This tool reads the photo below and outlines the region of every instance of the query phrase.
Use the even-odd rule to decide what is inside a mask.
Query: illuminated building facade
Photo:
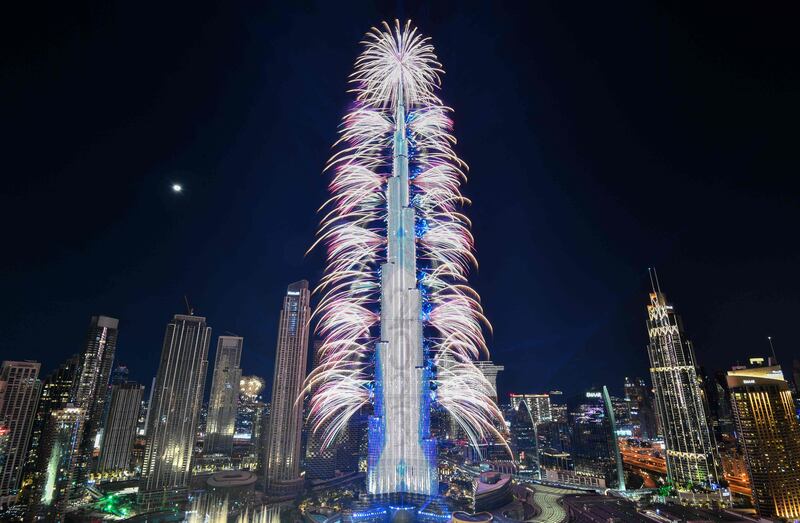
[[[572,434],[571,449],[575,472],[578,475],[602,479],[605,486],[612,486],[612,481],[615,477],[616,465],[612,437],[612,430],[606,414],[606,407],[604,403],[603,393],[599,391],[590,391],[586,393],[584,402],[578,405],[571,415]]]
[[[180,505],[185,499],[192,469],[193,451],[207,372],[207,361],[211,332],[204,317],[177,314],[167,326],[159,365],[148,413],[147,438],[138,503],[144,511]]]
[[[15,500],[19,488],[38,400],[41,386],[38,376],[41,363],[30,361],[3,361],[0,371],[0,382],[4,382],[5,390],[0,415],[7,433],[6,438],[5,460],[0,469],[0,502],[11,503]]]
[[[324,444],[332,444],[362,406],[371,404],[373,411],[368,427],[367,492],[373,495],[410,494],[424,496],[439,494],[435,442],[429,426],[433,403],[445,410],[475,448],[488,442],[505,448],[505,423],[495,401],[496,391],[474,362],[489,357],[482,329],[487,323],[477,294],[468,285],[469,270],[477,264],[469,221],[460,210],[467,201],[460,192],[467,167],[455,154],[450,111],[437,96],[442,70],[430,41],[409,23],[396,22],[368,31],[351,77],[357,97],[352,109],[344,118],[336,154],[329,161],[331,197],[326,203],[318,241],[326,247],[328,263],[319,288],[321,294],[317,330],[323,340],[323,359],[307,380],[307,390],[320,384],[310,403],[311,425],[325,430]]]
[[[552,420],[551,407],[549,394],[516,394],[512,393],[510,396],[511,405],[514,410],[518,410],[520,405],[524,404],[530,414],[534,425]]]
[[[144,386],[133,382],[127,382],[112,385],[111,397],[108,416],[105,426],[97,472],[97,478],[102,479],[120,479],[128,476],[133,468],[132,452],[138,424],[142,398],[144,391]]]
[[[552,390],[548,393],[550,404],[550,412],[552,421],[560,423],[567,423],[568,419],[568,407],[567,402],[562,391]]]
[[[44,430],[53,411],[64,408],[72,402],[72,395],[80,361],[79,355],[75,354],[64,362],[44,379],[31,434],[29,449],[27,455],[24,474],[25,479],[24,484],[31,485],[35,484],[38,477],[42,472],[37,466],[40,447],[43,440]],[[22,495],[22,502],[29,503],[29,497],[30,489],[26,489]]]
[[[236,336],[219,336],[216,352],[206,427],[206,437],[204,445],[204,453],[209,454],[219,453],[231,456],[235,429],[238,394],[242,372],[240,366],[243,342],[243,338]]]
[[[302,485],[300,474],[301,433],[303,424],[303,415],[302,402],[297,400],[300,395],[306,371],[309,340],[308,336],[310,316],[310,294],[307,280],[301,280],[288,286],[279,320],[269,425],[266,434],[265,489],[272,496],[282,496],[294,494]]]
[[[692,344],[685,337],[681,320],[660,290],[650,293],[647,324],[649,339],[648,351],[651,367],[651,377],[655,393],[656,409],[665,442],[668,476],[680,487],[695,484],[709,484],[716,481],[716,462],[710,426],[706,415],[708,411]]]
[[[236,451],[241,457],[242,468],[253,470],[258,467],[261,460],[264,423],[264,417],[266,416],[267,406],[263,401],[262,394],[265,384],[263,378],[256,376],[243,376],[240,381],[239,394],[234,439]]]
[[[74,498],[79,491],[79,482],[78,471],[80,448],[87,413],[85,409],[69,405],[65,408],[52,411],[44,430],[37,466],[41,473],[34,485],[30,509],[35,518],[46,521],[59,521],[70,500]]]
[[[654,439],[657,435],[655,416],[651,394],[643,378],[633,378],[625,377],[624,387],[625,399],[629,403],[630,421],[632,425],[633,436],[645,439]]]
[[[368,492],[375,494],[407,492],[419,494],[437,494],[438,478],[435,459],[436,443],[430,436],[429,374],[424,359],[421,291],[417,285],[417,267],[415,210],[410,204],[408,135],[405,125],[408,116],[403,95],[397,98],[394,110],[394,129],[392,145],[393,169],[385,191],[388,208],[386,261],[381,268],[380,340],[376,348],[375,410],[369,426],[368,475]]]
[[[791,392],[780,367],[776,365],[734,370],[727,372],[727,382],[730,392],[739,441],[743,447],[750,478],[754,501],[760,515],[764,518],[779,518],[783,520],[800,520],[800,426],[797,420]]]
[[[78,377],[75,384],[73,399],[75,405],[85,410],[87,419],[82,431],[83,440],[80,445],[77,468],[78,481],[88,480],[88,474],[96,464],[94,458],[102,431],[102,423],[109,391],[109,382],[116,350],[119,323],[118,319],[105,316],[92,316],[87,335],[86,348],[81,356]]]

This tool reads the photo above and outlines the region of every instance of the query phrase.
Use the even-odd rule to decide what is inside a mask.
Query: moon
[[[177,183],[173,183],[175,184],[172,184],[171,188],[174,193],[181,193],[183,189],[182,185]]]

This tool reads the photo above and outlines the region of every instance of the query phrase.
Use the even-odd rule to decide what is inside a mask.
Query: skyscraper
[[[80,360],[79,355],[75,354],[69,358],[43,380],[42,388],[31,433],[29,449],[27,454],[24,474],[25,480],[23,484],[33,485],[37,482],[37,477],[43,473],[37,465],[40,448],[43,441],[45,427],[49,421],[51,412],[64,408],[72,402],[72,395],[74,391]],[[23,502],[30,503],[29,494],[30,488],[23,492]]]
[[[369,427],[367,490],[371,494],[437,495],[436,442],[430,431],[431,406],[434,402],[452,417],[475,448],[487,441],[504,443],[505,422],[493,398],[497,393],[473,361],[489,356],[482,328],[487,323],[478,296],[468,285],[468,273],[476,263],[468,219],[460,211],[465,200],[460,191],[466,168],[453,149],[451,112],[437,96],[442,70],[429,39],[421,35],[415,27],[396,21],[393,27],[386,23],[368,33],[351,78],[357,98],[352,111],[344,117],[338,151],[329,161],[331,198],[326,202],[319,241],[327,247],[328,264],[319,288],[321,292],[317,330],[323,338],[324,359],[309,377],[309,386],[322,383],[310,403],[312,424],[325,428],[327,444],[346,428],[348,420],[368,403],[374,408]]]
[[[193,453],[199,414],[202,405],[207,369],[207,359],[211,333],[204,317],[176,314],[167,327],[162,348],[161,357],[148,414],[147,440],[138,503],[145,510],[179,505],[185,500],[191,474]]]
[[[795,413],[791,392],[779,365],[734,370],[727,372],[727,383],[730,390],[733,410],[740,443],[744,450],[754,501],[760,515],[764,518],[777,518],[788,520],[800,520],[800,428]]]
[[[88,478],[88,474],[94,466],[94,455],[99,443],[99,437],[109,391],[109,381],[116,349],[119,319],[104,316],[92,316],[88,330],[86,346],[80,360],[80,368],[73,395],[75,406],[84,408],[87,418],[82,430],[82,440],[78,457],[77,474],[79,482]]]
[[[633,378],[625,377],[624,387],[625,397],[629,404],[631,421],[634,426],[634,436],[646,439],[652,439],[656,437],[656,424],[651,395],[643,378]]]
[[[5,461],[0,469],[0,503],[12,503],[17,495],[20,484],[22,470],[24,465],[41,386],[38,376],[41,363],[30,361],[3,361],[0,371],[0,382],[4,382],[5,390],[0,415],[0,420],[8,433],[6,437]]]
[[[509,395],[512,408],[516,410],[523,404],[530,414],[532,421],[534,425],[552,420],[550,400],[549,394],[517,394],[513,393]]]
[[[265,385],[263,378],[256,376],[243,376],[240,381],[238,407],[234,440],[242,443],[241,447],[237,443],[237,449],[241,448],[241,458],[242,468],[256,470],[262,461],[263,453],[263,422],[267,407],[261,395]]]
[[[475,366],[482,372],[491,386],[494,393],[492,397],[496,404],[498,399],[497,382],[497,377],[498,373],[504,370],[504,366],[495,364],[494,362],[486,360],[488,361],[478,361],[474,362]]]
[[[236,336],[219,336],[217,345],[208,411],[204,452],[208,454],[218,453],[231,455],[235,430],[236,413],[240,382],[242,373],[240,366],[243,342],[243,338]]]
[[[126,382],[112,385],[111,397],[108,416],[105,426],[97,472],[99,479],[113,479],[124,478],[130,474],[132,467],[132,450],[138,422],[144,386],[134,382]]]
[[[301,446],[301,433],[303,422],[302,402],[296,401],[300,395],[305,375],[308,354],[310,310],[309,303],[310,295],[307,280],[301,280],[288,286],[279,320],[269,425],[266,436],[265,487],[269,495],[280,496],[294,494],[302,484],[299,467]]]
[[[647,325],[650,342],[648,348],[651,370],[651,377],[655,392],[656,406],[665,441],[667,466],[669,477],[680,486],[691,484],[714,482],[716,475],[716,465],[710,427],[706,414],[708,410],[702,389],[693,347],[685,336],[680,318],[661,292],[654,290],[650,295]]]
[[[572,435],[572,455],[575,471],[579,475],[595,478],[603,481],[604,486],[613,487],[618,487],[617,463],[615,459],[614,445],[615,437],[608,412],[613,412],[613,408],[606,407],[602,391],[595,391],[586,392],[584,403],[577,406],[576,411],[571,413]]]
[[[78,472],[80,448],[85,422],[88,418],[86,410],[70,404],[63,408],[51,411],[44,429],[36,467],[41,471],[33,485],[33,492],[28,515],[30,520],[60,521],[69,502],[79,491],[79,479]]]

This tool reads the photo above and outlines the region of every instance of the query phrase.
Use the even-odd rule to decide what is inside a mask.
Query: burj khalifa
[[[497,393],[474,362],[489,356],[482,330],[490,328],[476,292],[468,285],[469,270],[477,265],[469,221],[461,210],[470,201],[459,192],[468,168],[454,152],[451,112],[436,95],[443,72],[428,38],[423,36],[409,23],[396,22],[368,32],[351,78],[356,102],[343,119],[336,151],[325,170],[332,173],[329,199],[322,207],[323,217],[317,244],[326,245],[328,267],[315,292],[321,295],[314,314],[322,342],[317,356],[319,363],[306,380],[305,392],[315,391],[310,403],[310,418],[314,429],[324,433],[323,446],[336,445],[353,415],[369,408],[367,490],[372,495],[406,494],[429,496],[438,494],[436,443],[430,432],[431,409],[443,409],[477,448],[488,439],[505,442],[505,423],[494,399]]]
[[[381,267],[381,289],[380,340],[376,346],[374,414],[369,421],[368,490],[373,494],[404,492],[420,494],[436,494],[438,483],[435,458],[436,442],[430,436],[430,374],[423,348],[423,323],[421,317],[421,293],[417,286],[417,265],[415,223],[415,210],[409,206],[409,146],[405,123],[407,116],[400,82],[395,107],[395,128],[392,144],[393,165],[391,177],[386,184],[387,220],[387,260]]]

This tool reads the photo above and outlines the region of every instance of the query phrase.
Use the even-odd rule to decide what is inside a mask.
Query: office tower
[[[308,383],[323,383],[311,401],[311,421],[317,427],[327,423],[327,439],[331,441],[363,405],[372,404],[373,412],[369,427],[367,490],[372,495],[407,494],[424,496],[438,494],[436,443],[429,432],[432,403],[446,410],[465,433],[473,446],[504,438],[505,422],[493,398],[497,393],[473,362],[488,353],[482,329],[485,319],[477,294],[468,286],[468,273],[476,261],[468,221],[459,210],[465,201],[460,192],[465,166],[452,149],[450,110],[437,97],[441,69],[429,40],[410,26],[397,24],[369,31],[352,77],[357,100],[352,112],[344,117],[338,151],[330,161],[332,197],[326,202],[319,241],[327,247],[328,263],[321,285],[318,331],[322,337],[325,356]]]
[[[733,415],[727,383],[727,377],[726,372],[722,371],[717,373],[705,381],[706,395],[709,405],[711,416],[714,421],[715,434],[718,442],[724,438],[729,439],[735,438],[735,423],[733,419]]]
[[[497,377],[498,373],[504,370],[504,366],[500,365],[497,365],[491,361],[475,361],[474,364],[482,373],[491,386],[491,387],[494,392],[492,398],[496,403],[498,398],[497,383]]]
[[[647,324],[649,339],[648,351],[651,367],[651,377],[655,392],[656,406],[665,442],[668,476],[680,487],[692,484],[715,482],[716,466],[710,428],[706,414],[708,410],[702,389],[693,347],[684,334],[682,322],[659,288],[650,294],[650,303],[647,307],[648,315]]]
[[[243,342],[243,338],[236,336],[219,336],[216,353],[206,427],[206,438],[204,446],[204,453],[209,454],[219,453],[230,456],[232,451],[236,417],[237,402],[242,371],[240,365]]]
[[[511,425],[509,443],[514,453],[515,461],[519,462],[521,471],[525,469],[531,469],[536,472],[537,466],[537,454],[538,450],[537,431],[536,424],[525,402],[519,402],[510,415],[509,420]]]
[[[603,481],[605,487],[617,487],[617,462],[615,458],[614,445],[615,436],[607,411],[602,392],[598,391],[590,391],[586,393],[584,403],[580,404],[571,415],[572,431],[572,457],[576,474],[596,478]]]
[[[791,393],[779,365],[730,370],[727,374],[727,383],[731,393],[732,405],[740,443],[744,450],[754,501],[760,515],[764,518],[779,518],[783,520],[800,520],[800,430],[794,409]]]
[[[30,520],[60,521],[69,502],[78,495],[80,486],[78,469],[80,462],[79,456],[82,451],[80,447],[85,423],[88,418],[86,410],[70,404],[63,408],[51,411],[44,429],[42,441],[37,463],[37,467],[41,472],[33,486],[32,498],[28,516]]]
[[[293,494],[301,487],[300,469],[301,433],[303,422],[302,402],[296,401],[300,395],[305,377],[309,341],[308,337],[310,314],[308,281],[302,280],[288,286],[279,320],[269,425],[266,435],[265,488],[270,495],[279,496]]]
[[[3,361],[0,371],[0,382],[4,382],[5,391],[0,416],[4,429],[8,431],[5,453],[5,461],[0,472],[0,503],[10,504],[14,502],[17,495],[28,448],[30,436],[41,388],[41,384],[38,378],[41,363],[30,361]]]
[[[554,390],[548,393],[550,405],[551,420],[560,423],[567,423],[568,419],[568,408],[566,400],[562,391]]]
[[[105,426],[99,461],[97,470],[99,479],[119,479],[129,476],[132,469],[132,451],[139,417],[144,386],[133,382],[126,382],[112,385],[111,397],[108,416]]]
[[[109,381],[116,349],[119,319],[103,316],[92,316],[88,330],[86,348],[81,356],[79,372],[73,395],[75,405],[84,409],[87,417],[82,433],[83,440],[80,445],[77,468],[78,483],[88,479],[88,474],[95,465],[95,449],[99,448],[99,440],[102,434],[102,423],[107,402]]]
[[[23,484],[31,485],[35,483],[37,476],[43,472],[37,468],[39,450],[45,427],[49,420],[52,412],[63,408],[71,403],[80,361],[79,355],[75,354],[69,358],[43,380],[41,391],[31,433],[29,449],[26,459]],[[29,503],[28,495],[30,488],[23,492],[23,502]]]
[[[143,510],[180,506],[185,500],[191,474],[193,453],[207,370],[207,359],[211,333],[204,317],[176,314],[166,329],[159,366],[148,414],[147,439],[138,502]]]
[[[549,394],[518,394],[512,393],[510,396],[511,405],[514,410],[518,410],[519,406],[523,403],[531,415],[534,424],[536,424],[552,420],[550,399]]]
[[[653,439],[657,436],[655,416],[651,394],[644,379],[637,377],[633,378],[625,377],[624,388],[625,398],[629,405],[630,413],[630,419],[633,426],[633,436],[648,440]]]
[[[568,422],[552,421],[538,424],[536,428],[539,446],[543,449],[551,449],[560,452],[571,452],[571,434],[570,425]]]

